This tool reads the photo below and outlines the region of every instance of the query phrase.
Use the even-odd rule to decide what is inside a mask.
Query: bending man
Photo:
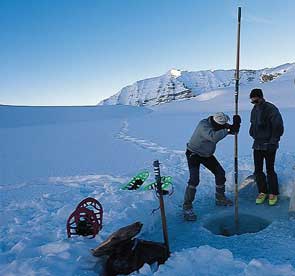
[[[225,175],[225,171],[217,160],[214,155],[217,143],[229,134],[234,134],[239,132],[241,120],[239,115],[234,116],[232,125],[228,124],[229,116],[221,112],[200,121],[187,145],[186,155],[190,174],[188,184],[185,191],[183,207],[184,220],[196,220],[196,214],[194,213],[192,204],[195,198],[196,188],[200,182],[199,175],[200,165],[203,165],[214,174],[216,186],[216,194],[215,196],[216,204],[224,206],[232,205],[232,201],[225,196],[225,184],[226,180]]]

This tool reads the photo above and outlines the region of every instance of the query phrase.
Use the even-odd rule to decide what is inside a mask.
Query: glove
[[[228,134],[232,134],[233,135],[237,133],[239,133],[240,129],[240,124],[231,124],[233,125],[228,124],[228,128],[229,130]]]
[[[239,133],[241,121],[241,117],[238,115],[234,115],[233,118],[233,123],[232,125],[228,124],[229,134],[230,134],[234,135],[235,133]]]
[[[234,115],[233,118],[233,124],[239,124],[240,126],[241,122],[241,117],[238,115]]]
[[[240,125],[234,124],[231,125],[230,124],[228,130],[229,128],[229,134],[233,135],[237,133],[239,133]]]

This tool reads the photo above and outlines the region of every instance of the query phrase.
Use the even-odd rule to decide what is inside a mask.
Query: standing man
[[[225,171],[217,160],[214,155],[217,143],[229,134],[234,134],[239,132],[241,120],[240,115],[235,115],[233,118],[233,125],[228,124],[229,116],[221,112],[200,121],[187,145],[186,155],[190,174],[188,184],[185,191],[183,209],[184,219],[190,221],[196,220],[196,214],[194,213],[192,204],[195,198],[196,190],[200,180],[199,175],[200,165],[203,165],[214,174],[216,186],[216,197],[215,195],[216,204],[224,206],[232,205],[232,201],[225,196],[225,184],[226,180],[225,175]]]
[[[274,167],[276,152],[279,146],[280,137],[283,135],[284,129],[282,117],[277,107],[271,103],[265,101],[262,90],[256,88],[251,91],[250,96],[251,102],[254,106],[251,112],[251,124],[249,132],[250,136],[254,139],[253,147],[254,153],[254,162],[255,170],[254,174],[256,179],[259,194],[256,199],[256,204],[263,204],[268,195],[268,201],[271,206],[277,203],[279,191],[277,175],[274,169]],[[264,159],[266,164],[267,180],[263,171],[263,167]]]

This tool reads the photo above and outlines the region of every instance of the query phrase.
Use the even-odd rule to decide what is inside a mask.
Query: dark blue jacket
[[[262,150],[274,149],[278,148],[279,141],[281,136],[282,136],[284,131],[284,127],[282,117],[277,107],[271,103],[265,101],[257,106],[254,106],[251,112],[251,124],[249,132],[250,136],[254,139],[253,149]]]

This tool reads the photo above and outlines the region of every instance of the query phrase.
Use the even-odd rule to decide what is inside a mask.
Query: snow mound
[[[226,94],[226,92],[222,90],[218,90],[216,91],[212,91],[205,93],[204,93],[200,95],[195,97],[196,100],[199,101],[207,101],[224,94],[225,92]]]
[[[219,250],[208,246],[202,246],[198,248],[192,248],[178,252],[173,253],[164,265],[161,265],[157,271],[153,273],[148,265],[146,265],[141,269],[139,274],[131,274],[134,275],[166,275],[185,276],[189,275],[196,276],[218,276],[222,275],[233,276],[255,276],[259,275],[280,276],[282,275],[295,276],[295,269],[290,265],[273,265],[265,260],[258,260],[254,259],[248,263],[243,262],[235,259],[230,251],[226,249]]]

